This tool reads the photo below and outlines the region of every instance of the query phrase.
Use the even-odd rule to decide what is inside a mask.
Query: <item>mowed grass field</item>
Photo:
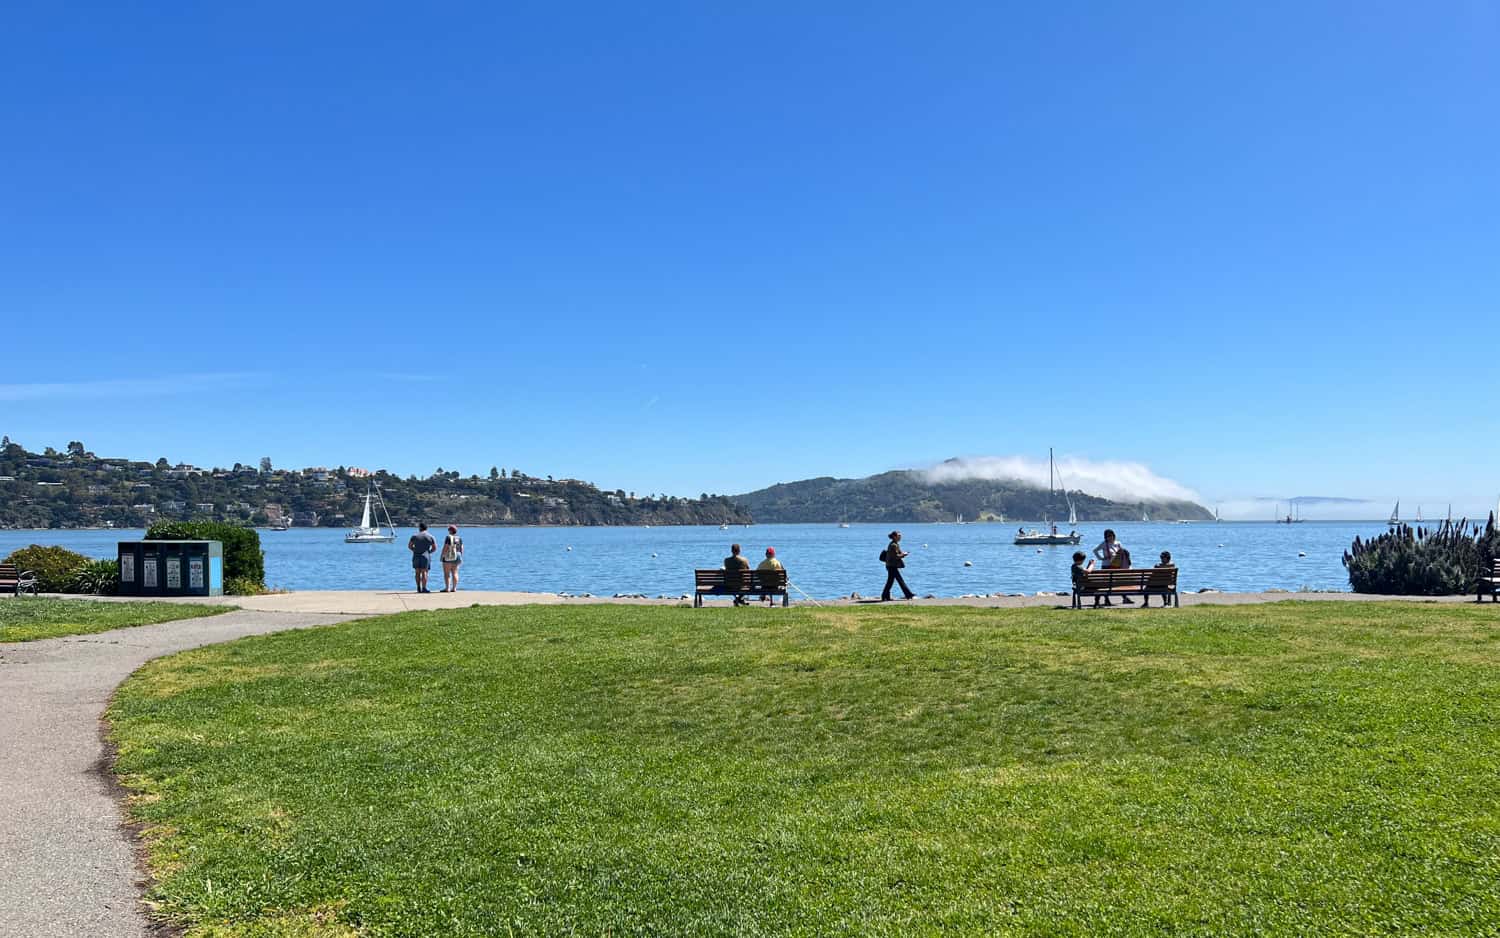
[[[199,936],[746,935],[1493,935],[1500,931],[1500,614],[1493,608],[1391,604],[1290,604],[1101,612],[956,608],[714,609],[609,606],[484,608],[404,615],[238,641],[156,661],[127,681],[109,711],[121,775],[147,833],[157,914]]]
[[[215,615],[231,610],[235,607],[151,602],[112,603],[88,599],[64,599],[22,596],[0,599],[0,642],[17,642],[73,635],[93,634],[120,628]]]

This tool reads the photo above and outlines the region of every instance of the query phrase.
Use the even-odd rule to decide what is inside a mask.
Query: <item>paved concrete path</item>
[[[473,605],[500,606],[532,604],[563,605],[611,604],[680,606],[690,604],[690,598],[609,597],[502,591],[464,590],[454,593],[418,594],[411,590],[314,590],[249,597],[177,598],[149,600],[214,605],[231,604],[247,610],[281,613],[309,613],[372,616],[419,610],[463,608]],[[1387,596],[1338,592],[1214,592],[1181,594],[1181,605],[1236,605],[1285,601],[1352,602],[1407,602],[1474,603],[1474,596],[1419,597]],[[951,606],[955,605],[994,608],[1044,607],[1070,604],[1069,594],[1002,594],[916,599],[911,605]],[[807,605],[843,606],[873,602],[879,594],[858,598],[847,597],[811,600],[793,591],[792,606]],[[728,598],[712,598],[707,601],[714,605],[729,605]],[[141,601],[122,597],[98,598],[104,601]]]
[[[103,750],[99,721],[107,701],[119,683],[148,660],[166,654],[250,635],[336,623],[353,616],[297,612],[235,611],[216,616],[122,629],[86,636],[0,644],[0,935],[4,938],[143,938],[151,933],[140,906],[142,880],[133,845],[122,825],[121,809]]]

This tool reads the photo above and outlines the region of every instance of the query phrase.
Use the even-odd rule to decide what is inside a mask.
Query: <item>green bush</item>
[[[1395,595],[1455,595],[1469,592],[1494,556],[1500,556],[1500,533],[1492,515],[1486,526],[1444,522],[1436,529],[1414,528],[1404,525],[1367,541],[1357,538],[1343,558],[1353,592]]]
[[[222,542],[226,593],[231,580],[245,580],[254,585],[254,593],[264,589],[264,557],[258,532],[252,529],[226,523],[205,521],[186,521],[182,522],[162,522],[152,525],[146,533],[147,540],[216,540]]]
[[[262,594],[268,591],[263,584],[259,584],[247,578],[239,577],[226,577],[223,587],[225,595],[238,595],[245,596]]]
[[[30,571],[36,575],[38,589],[43,592],[65,592],[77,572],[90,562],[90,558],[59,546],[33,545],[13,551],[3,562],[14,564],[22,571]]]
[[[120,582],[120,573],[118,560],[91,560],[75,572],[65,591],[71,593],[98,595],[114,595],[118,590]]]

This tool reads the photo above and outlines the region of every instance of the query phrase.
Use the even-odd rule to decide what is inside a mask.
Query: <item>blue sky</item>
[[[404,473],[502,466],[648,492],[732,492],[819,474],[858,475],[958,456],[1042,455],[1141,463],[1213,500],[1310,494],[1492,501],[1500,487],[1500,435],[1479,411],[1493,408],[1500,243],[1500,4],[1344,3],[1219,4],[294,4],[227,5],[9,4],[1,11],[0,318],[13,331],[0,355],[0,429],[34,448],[80,439],[101,453],[196,461],[385,466]]]

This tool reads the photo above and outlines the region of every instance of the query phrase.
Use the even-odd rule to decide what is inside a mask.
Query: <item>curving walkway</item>
[[[96,634],[0,645],[0,935],[4,938],[75,938],[145,938],[152,933],[140,906],[142,870],[136,863],[135,847],[122,823],[118,793],[106,762],[99,724],[102,712],[117,685],[148,660],[166,654],[251,635],[337,623],[354,617],[346,614],[244,611]]]

